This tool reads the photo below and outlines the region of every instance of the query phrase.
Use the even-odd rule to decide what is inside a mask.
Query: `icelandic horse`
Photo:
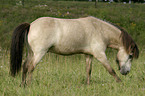
[[[114,48],[118,50],[117,57],[117,61],[120,72],[122,75],[126,75],[130,72],[131,66],[131,62],[134,58],[138,58],[139,56],[139,50],[136,44],[128,33],[122,28],[113,24],[104,21],[94,17],[89,17],[82,18],[76,19],[63,19],[48,17],[43,17],[39,18],[31,23],[32,24],[26,23],[24,23],[20,25],[15,29],[13,33],[11,45],[10,60],[10,72],[12,76],[14,76],[21,70],[24,42],[26,42],[26,44],[28,51],[28,55],[23,65],[22,82],[23,85],[32,80],[31,79],[32,73],[36,65],[47,52],[50,52],[62,55],[83,54],[87,55],[86,56],[86,62],[87,80],[87,84],[91,83],[90,82],[91,73],[92,65],[92,61],[93,57],[95,58],[102,63],[102,64],[111,75],[115,78],[117,82],[121,81],[119,77],[116,74],[114,70],[110,65],[108,61],[106,56],[105,51],[107,47]],[[26,75],[28,75],[28,77],[26,80]]]

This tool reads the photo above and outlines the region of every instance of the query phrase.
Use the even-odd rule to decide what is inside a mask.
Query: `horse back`
[[[76,19],[62,19],[46,17],[41,17],[43,18],[40,18],[31,23],[29,35],[28,33],[28,41],[31,47],[35,50],[48,50],[49,48],[49,51],[60,54],[68,54],[90,52],[92,44],[94,47],[95,43],[100,42],[99,46],[100,45],[102,41],[103,42],[101,37],[100,36],[102,35],[97,35],[101,33],[97,33],[95,28],[92,23],[88,18]]]

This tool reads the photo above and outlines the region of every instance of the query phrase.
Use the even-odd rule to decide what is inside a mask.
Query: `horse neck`
[[[120,36],[121,32],[120,30],[116,28],[113,28],[109,30],[110,31],[105,33],[108,35],[106,35],[108,39],[109,43],[108,41],[108,47],[109,47],[117,49],[122,48],[123,45],[122,44]]]
[[[120,36],[121,34],[121,30],[115,26],[110,23],[103,21],[99,19],[96,19],[96,23],[98,23],[98,25],[99,25],[101,29],[100,28],[101,31],[99,32],[102,32],[104,36],[105,37],[107,42],[109,43],[107,44],[108,46],[109,47],[117,49],[122,48],[122,44]]]

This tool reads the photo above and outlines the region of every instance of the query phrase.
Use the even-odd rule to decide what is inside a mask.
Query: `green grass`
[[[139,59],[133,61],[132,68],[131,72],[126,76],[121,75],[119,71],[117,70],[117,66],[115,62],[115,55],[112,55],[112,57],[108,57],[111,63],[111,65],[116,71],[119,76],[122,80],[122,82],[117,84],[113,77],[109,75],[109,74],[104,68],[98,61],[94,59],[93,61],[93,65],[91,83],[90,85],[86,85],[85,80],[86,80],[85,63],[85,56],[81,55],[77,55],[65,57],[52,54],[46,54],[46,55],[41,61],[36,68],[34,72],[33,77],[32,84],[24,88],[19,86],[21,82],[21,74],[20,74],[15,78],[11,77],[9,74],[9,54],[6,54],[0,58],[0,62],[1,66],[0,67],[0,87],[1,85],[0,94],[1,94],[5,96],[36,96],[85,96],[116,96],[144,96],[145,92],[145,76],[144,78],[145,70],[145,63],[144,59],[145,55],[141,55]],[[110,53],[107,54],[111,55]]]
[[[58,1],[56,2],[44,0],[42,1],[34,0],[32,1],[30,0],[26,2],[24,7],[20,5],[16,5],[15,0],[11,0],[14,2],[10,2],[9,0],[1,0],[0,3],[0,64],[0,96],[61,96],[144,96],[145,92],[145,43],[144,45],[145,39],[145,15],[144,8],[145,10],[145,5],[141,4],[134,4],[130,5],[128,4],[114,3],[110,4],[106,3],[99,3],[96,9],[93,2],[63,2]],[[9,57],[10,59],[9,52],[11,39],[11,35],[16,26],[17,26],[23,22],[29,22],[29,23],[42,16],[48,16],[60,18],[76,18],[90,16],[94,16],[107,21],[115,23],[125,28],[139,46],[140,52],[140,56],[138,60],[134,60],[132,64],[132,68],[130,73],[126,76],[122,76],[118,70],[115,60],[116,58],[116,51],[110,49],[106,52],[110,63],[117,73],[122,80],[122,83],[116,83],[114,79],[97,60],[93,59],[93,65],[91,83],[89,86],[85,84],[86,77],[85,66],[85,55],[76,55],[65,57],[49,53],[43,58],[34,71],[32,84],[24,88],[19,86],[21,82],[21,72],[15,79],[9,75]],[[42,5],[48,5],[46,6],[40,6]]]

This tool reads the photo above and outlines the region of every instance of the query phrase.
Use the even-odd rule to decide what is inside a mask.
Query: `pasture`
[[[106,3],[99,3],[96,9],[93,2],[78,2],[50,1],[44,0],[40,2],[39,0],[32,0],[25,2],[24,8],[18,1],[12,0],[14,2],[10,2],[9,0],[2,0],[0,3],[0,64],[0,96],[61,96],[117,96],[115,95],[122,96],[144,96],[145,92],[145,41],[145,17],[145,4],[130,4],[132,5],[127,4],[115,3],[110,4]],[[33,77],[32,84],[24,88],[19,86],[21,82],[21,72],[15,79],[9,75],[9,65],[10,57],[9,53],[12,33],[16,26],[17,26],[23,22],[31,22],[39,17],[43,17],[41,16],[45,16],[61,18],[76,18],[89,16],[93,16],[116,24],[126,29],[138,45],[140,50],[140,54],[139,59],[133,60],[131,72],[126,76],[121,75],[118,69],[116,62],[115,63],[116,57],[116,50],[108,49],[106,52],[109,61],[111,65],[115,70],[117,74],[121,79],[122,81],[121,83],[117,83],[114,79],[105,69],[101,64],[101,63],[94,59],[93,62],[92,72],[91,79],[91,84],[87,85],[85,81],[86,79],[86,70],[85,57],[84,55],[62,56],[49,53],[46,54],[38,65],[33,73]],[[26,54],[24,54],[25,59]]]

